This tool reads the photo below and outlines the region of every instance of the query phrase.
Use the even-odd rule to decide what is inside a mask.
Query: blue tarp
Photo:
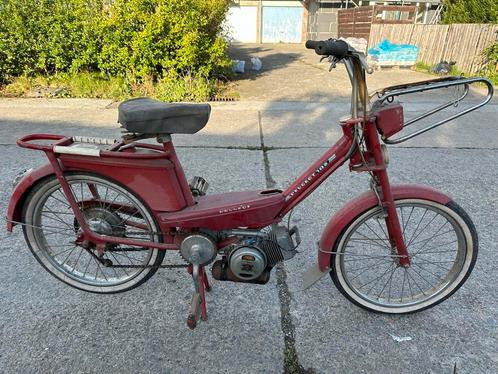
[[[373,60],[380,62],[404,62],[411,63],[415,64],[419,50],[415,45],[403,44],[395,44],[390,42],[385,38],[380,44],[368,50],[368,54],[372,57]]]

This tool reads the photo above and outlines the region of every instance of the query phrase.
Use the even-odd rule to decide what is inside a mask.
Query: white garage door
[[[226,23],[226,27],[230,38],[238,42],[250,42],[255,43],[257,40],[257,6],[241,6],[239,7],[231,7],[228,13]]]
[[[263,6],[263,13],[262,38],[262,43],[277,43],[281,42],[290,43],[300,43],[302,38],[303,12],[303,7],[287,6]]]

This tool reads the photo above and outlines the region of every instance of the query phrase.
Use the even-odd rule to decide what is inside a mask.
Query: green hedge
[[[498,4],[497,0],[443,0],[444,9],[442,22],[446,24],[457,23],[494,23],[498,22]]]
[[[210,79],[226,69],[230,64],[226,54],[226,44],[221,27],[228,8],[228,0],[1,0],[0,5],[0,80],[4,81],[12,77],[21,76],[51,75],[62,73],[97,72],[109,77],[125,77],[133,83],[151,79],[155,82],[171,76],[192,76]]]

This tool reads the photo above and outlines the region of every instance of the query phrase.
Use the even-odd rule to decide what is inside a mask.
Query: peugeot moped
[[[339,121],[343,136],[287,188],[207,194],[208,182],[199,176],[187,181],[172,141],[172,134],[195,134],[208,123],[210,104],[165,103],[147,98],[130,99],[119,104],[118,121],[126,131],[119,140],[47,134],[29,134],[16,141],[20,147],[43,151],[48,159],[47,165],[20,174],[16,179],[7,214],[7,230],[12,231],[15,225],[22,226],[26,243],[40,264],[57,279],[81,290],[106,294],[130,290],[144,283],[160,268],[185,267],[193,280],[194,291],[187,315],[187,326],[195,328],[199,320],[207,320],[206,294],[211,288],[207,268],[215,280],[261,285],[267,283],[276,264],[293,258],[301,241],[298,228],[284,219],[325,180],[344,164],[352,171],[370,174],[370,189],[349,202],[329,220],[318,243],[318,260],[305,274],[306,288],[328,273],[341,293],[354,304],[370,311],[393,314],[406,314],[430,308],[448,298],[465,283],[476,261],[479,246],[476,230],[468,215],[451,197],[431,187],[413,184],[392,185],[387,174],[389,159],[386,144],[400,143],[481,107],[491,100],[494,86],[484,78],[449,77],[389,87],[369,95],[365,77],[372,72],[363,54],[341,40],[331,40],[309,41],[305,45],[330,62],[332,69],[339,62],[344,63],[352,85],[351,114]],[[448,102],[408,120],[404,118],[403,106],[397,99],[406,95],[444,88],[459,88],[459,94]],[[482,101],[444,119],[408,133],[408,126],[465,100],[471,84],[484,84],[488,91]],[[178,263],[162,265],[166,251],[178,251]],[[159,144],[151,144],[143,139],[156,139]]]

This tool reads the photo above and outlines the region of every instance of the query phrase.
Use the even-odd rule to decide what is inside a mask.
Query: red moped
[[[27,135],[16,141],[20,147],[44,151],[50,163],[37,169],[22,173],[16,180],[7,215],[7,230],[12,231],[14,225],[22,225],[26,241],[33,254],[43,267],[58,279],[78,289],[99,293],[115,293],[129,290],[144,283],[161,267],[186,267],[193,279],[195,288],[187,319],[188,326],[193,329],[200,318],[207,320],[206,291],[211,290],[205,267],[210,266],[213,279],[262,285],[268,282],[272,269],[278,262],[292,259],[300,242],[298,228],[282,224],[285,217],[339,167],[347,163],[351,171],[370,173],[371,179],[370,190],[350,201],[327,224],[318,245],[318,263],[307,272],[307,286],[328,273],[343,295],[357,305],[370,311],[397,314],[416,312],[434,306],[451,296],[468,278],[476,260],[478,248],[477,233],[469,216],[448,195],[429,187],[411,184],[391,185],[387,175],[388,153],[385,145],[402,142],[485,105],[493,96],[493,87],[487,79],[451,77],[387,88],[368,96],[365,75],[371,72],[362,53],[357,52],[343,40],[325,41],[307,41],[306,46],[330,61],[333,68],[339,60],[344,63],[352,84],[351,116],[340,121],[343,136],[285,190],[270,189],[206,195],[208,183],[199,176],[188,183],[175,151],[170,134],[197,132],[206,125],[210,112],[209,104],[168,104],[145,98],[128,100],[119,105],[119,121],[127,132],[119,141],[96,138],[42,134]],[[393,99],[404,95],[447,87],[461,88],[458,97],[408,121],[404,121],[403,106]],[[489,91],[483,101],[445,119],[401,137],[393,136],[413,123],[460,102],[467,96],[469,85],[478,82],[485,84]],[[162,265],[166,250],[179,251],[178,264]],[[138,141],[147,138],[156,138],[161,146]]]

